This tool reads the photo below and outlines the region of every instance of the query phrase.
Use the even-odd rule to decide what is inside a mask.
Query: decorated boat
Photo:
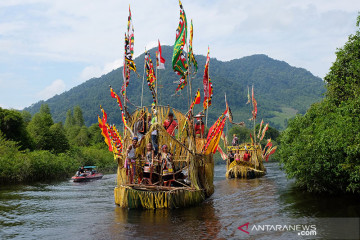
[[[250,93],[248,87],[248,100],[247,104],[251,104],[253,109],[252,112],[252,118],[248,120],[253,122],[254,130],[253,134],[254,135],[250,134],[251,143],[246,143],[238,144],[238,140],[235,134],[231,146],[227,146],[227,140],[224,141],[227,148],[227,155],[222,153],[223,160],[226,160],[226,178],[254,178],[264,176],[266,173],[266,169],[263,163],[264,161],[268,161],[269,157],[275,152],[277,147],[272,145],[271,139],[268,139],[263,149],[261,143],[266,140],[263,140],[268,129],[269,125],[268,122],[264,127],[263,125],[264,121],[262,120],[259,126],[258,133],[256,135],[257,102],[254,95],[254,89],[252,86],[252,96],[250,99]],[[229,122],[233,123],[231,117]],[[237,124],[240,125],[244,125],[243,121],[242,123]]]
[[[145,51],[144,75],[143,80],[140,107],[132,103],[133,111],[130,115],[126,92],[130,78],[130,71],[136,72],[136,68],[133,58],[134,31],[131,18],[131,13],[129,8],[128,31],[125,35],[125,49],[123,75],[124,83],[119,94],[110,86],[111,96],[117,100],[122,116],[123,132],[118,131],[115,125],[108,125],[106,111],[101,106],[102,118],[98,117],[99,123],[104,139],[118,164],[117,173],[117,184],[114,190],[115,203],[121,207],[128,208],[144,208],[148,209],[185,207],[198,204],[213,194],[214,190],[213,182],[214,168],[213,154],[215,153],[226,119],[225,113],[214,123],[206,137],[204,133],[205,126],[201,119],[206,113],[206,125],[207,121],[208,109],[211,104],[213,89],[208,71],[210,59],[208,50],[203,79],[204,87],[204,98],[202,111],[194,117],[194,106],[200,103],[200,89],[196,92],[194,100],[188,99],[189,110],[185,113],[169,106],[160,106],[158,99],[158,87],[157,70],[164,69],[165,60],[162,56],[160,42],[156,56],[156,72],[149,53]],[[179,94],[186,86],[191,97],[191,82],[198,67],[192,49],[192,21],[190,31],[190,38],[187,51],[183,50],[187,37],[187,22],[185,12],[180,1],[180,21],[177,29],[172,60],[172,68],[180,78],[174,94]],[[154,102],[149,106],[143,106],[144,78],[146,80]]]

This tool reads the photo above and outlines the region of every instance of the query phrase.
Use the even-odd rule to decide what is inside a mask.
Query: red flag
[[[206,61],[204,73],[203,79],[204,91],[204,99],[203,106],[205,111],[211,104],[211,101],[213,93],[213,88],[210,77],[209,76],[209,64],[210,60],[209,51],[209,47],[208,49],[207,57]]]
[[[195,104],[200,104],[201,100],[200,93],[200,89],[198,89],[198,91],[196,93],[194,100],[191,104],[190,107],[190,111],[192,110]]]
[[[222,149],[218,144],[217,149],[219,152],[223,160],[227,160],[227,156],[223,151]]]
[[[257,137],[258,138],[260,139],[260,137],[262,126],[264,122],[262,118],[262,120],[259,128],[259,131]]]
[[[265,136],[265,134],[268,129],[268,125],[270,124],[267,123],[264,128],[262,132],[262,137],[261,135],[260,142]]]
[[[274,154],[277,148],[277,146],[274,147],[267,153],[265,157],[266,161],[268,161],[268,160],[270,156],[270,155]]]
[[[114,98],[116,98],[120,109],[121,111],[122,116],[122,120],[124,124],[124,126],[127,126],[126,118],[125,117],[125,112],[124,114],[122,103],[120,98],[114,91],[110,85],[110,87],[111,97]]]
[[[157,69],[165,69],[165,60],[162,56],[162,52],[160,42],[158,39],[158,45],[157,60]]]

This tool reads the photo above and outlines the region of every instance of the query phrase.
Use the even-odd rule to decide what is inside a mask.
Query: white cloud
[[[102,67],[96,66],[94,65],[85,67],[82,71],[80,75],[80,81],[82,82],[95,77],[99,77],[112,71],[122,66],[123,66],[123,59],[118,59],[112,62],[108,63],[107,63]]]
[[[65,91],[66,86],[63,80],[59,79],[58,79],[50,83],[52,84],[48,86],[37,94],[42,100],[46,100],[54,96],[54,95],[62,93],[64,91]]]

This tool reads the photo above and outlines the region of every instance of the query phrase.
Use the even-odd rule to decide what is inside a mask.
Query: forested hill
[[[281,129],[285,127],[286,121],[297,113],[305,113],[311,104],[320,100],[325,90],[323,80],[314,76],[307,70],[293,67],[285,62],[272,59],[265,55],[253,55],[244,58],[223,62],[211,57],[209,70],[214,89],[214,95],[209,114],[211,123],[225,110],[224,96],[225,92],[234,116],[234,120],[238,122],[243,121],[248,124],[251,116],[250,105],[246,105],[247,99],[247,87],[254,85],[255,97],[258,103],[258,119],[264,118],[264,122],[270,122],[271,126]],[[103,107],[108,114],[110,123],[120,124],[121,120],[116,100],[111,98],[109,88],[110,84],[116,92],[120,91],[122,83],[122,67],[98,78],[93,78],[70,90],[45,101],[38,102],[24,109],[33,114],[39,111],[41,104],[45,103],[49,105],[55,122],[64,121],[67,110],[79,105],[83,110],[85,121],[87,125],[97,122],[97,116],[100,112],[99,105]],[[173,95],[178,84],[174,83],[179,78],[171,69],[172,46],[162,46],[163,55],[166,60],[166,70],[158,70],[160,90],[160,104],[172,106],[186,112],[188,108],[187,99],[187,89],[185,88],[179,96]],[[140,105],[142,79],[144,67],[144,53],[135,60],[140,79],[132,72],[129,86],[127,92],[130,101],[136,105]],[[203,100],[202,80],[206,56],[196,55],[199,66],[199,70],[192,82],[192,96],[200,87]],[[144,103],[150,106],[152,97],[145,81],[144,92]],[[155,48],[150,50],[151,57],[155,65]],[[201,104],[194,107],[196,112],[201,111]]]

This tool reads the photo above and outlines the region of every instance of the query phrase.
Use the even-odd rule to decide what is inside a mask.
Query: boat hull
[[[93,174],[95,175],[85,176],[76,176],[72,177],[74,183],[75,182],[87,182],[100,179],[103,177],[103,174]]]

